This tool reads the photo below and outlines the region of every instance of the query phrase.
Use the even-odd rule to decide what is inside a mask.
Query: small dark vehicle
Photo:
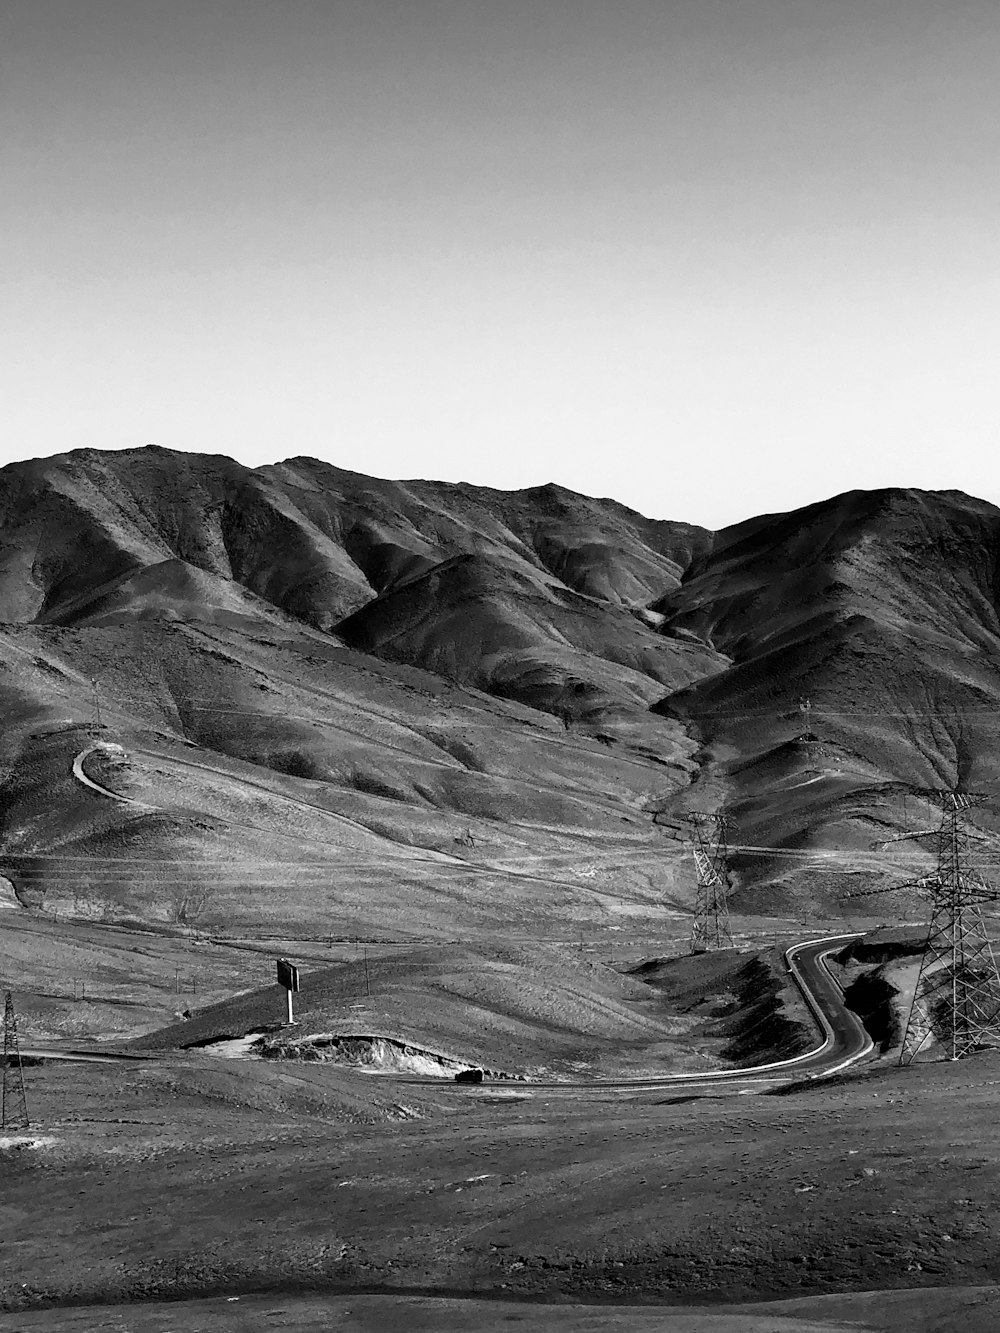
[[[473,1083],[478,1084],[483,1082],[484,1076],[484,1071],[480,1068],[471,1068],[462,1070],[455,1074],[455,1081],[458,1083]]]

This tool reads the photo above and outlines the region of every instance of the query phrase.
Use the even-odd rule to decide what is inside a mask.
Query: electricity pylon
[[[1000,976],[983,921],[982,904],[1000,899],[999,891],[968,868],[970,838],[965,813],[984,799],[979,794],[940,790],[921,794],[935,796],[943,812],[938,828],[905,835],[915,839],[934,837],[937,862],[934,872],[897,888],[917,887],[929,893],[932,905],[931,918],[905,1028],[899,1064],[908,1065],[932,1038],[936,1038],[952,1060],[962,1059],[985,1045],[1000,1045]]]
[[[807,697],[801,697],[798,703],[799,711],[803,715],[805,728],[805,735],[803,739],[811,740],[815,739],[812,732],[811,713],[812,707],[811,700]]]
[[[0,1128],[5,1131],[26,1131],[29,1127],[14,1007],[11,991],[7,991],[5,1000],[3,1054],[2,1101],[0,1108]]]
[[[90,724],[88,730],[92,739],[100,739],[104,730],[97,679],[92,679],[92,712]]]
[[[797,737],[799,743],[805,745],[808,753],[816,757],[824,756],[825,752],[818,736],[812,730],[812,702],[810,698],[804,697],[799,699],[798,705],[799,711],[803,718],[805,731]]]
[[[692,848],[697,874],[697,887],[691,945],[692,954],[711,949],[734,948],[730,923],[727,894],[729,884],[727,835],[732,822],[723,814],[690,813],[687,818],[692,827]]]

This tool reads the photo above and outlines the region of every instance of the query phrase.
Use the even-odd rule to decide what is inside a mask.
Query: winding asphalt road
[[[763,1085],[774,1086],[800,1079],[818,1079],[832,1075],[869,1056],[875,1045],[858,1017],[845,1004],[842,991],[827,968],[825,960],[862,936],[851,934],[800,942],[785,951],[786,964],[822,1034],[822,1040],[815,1048],[791,1058],[747,1068],[610,1080],[532,1082],[514,1085],[525,1089],[557,1091],[608,1089],[652,1090],[676,1087],[694,1090],[723,1085],[738,1091]],[[164,1058],[160,1055],[118,1051],[104,1047],[30,1046],[22,1046],[22,1055],[50,1060],[94,1062],[127,1061],[135,1063]],[[443,1083],[441,1079],[404,1075],[386,1075],[399,1083],[461,1088],[469,1085]],[[509,1080],[484,1080],[483,1087],[512,1088]]]
[[[860,1019],[845,1003],[843,992],[825,965],[825,959],[863,937],[857,933],[843,936],[802,942],[786,951],[786,963],[806,1002],[824,1033],[824,1043],[815,1051],[799,1058],[799,1072],[811,1077],[828,1076],[861,1060],[874,1052],[874,1043]]]
[[[875,1045],[858,1017],[846,1006],[843,993],[824,961],[863,936],[854,933],[800,942],[785,951],[786,964],[822,1034],[822,1041],[815,1048],[788,1059],[746,1068],[613,1080],[535,1082],[514,1085],[532,1089],[560,1090],[613,1089],[653,1090],[676,1087],[694,1090],[707,1087],[732,1086],[739,1090],[757,1085],[775,1086],[801,1079],[817,1079],[830,1076],[871,1055]],[[480,1086],[512,1087],[508,1080],[485,1080]],[[400,1081],[437,1084],[441,1080],[403,1077]]]
[[[731,1069],[614,1080],[533,1082],[520,1086],[556,1091],[598,1089],[660,1089],[678,1086],[693,1090],[722,1085],[740,1090],[761,1085],[774,1085],[801,1078],[820,1079],[846,1068],[871,1054],[875,1045],[857,1016],[847,1008],[842,992],[827,967],[825,960],[860,937],[857,933],[800,942],[785,951],[786,964],[823,1036],[817,1047],[792,1058],[743,1069]],[[23,1047],[23,1055],[49,1059],[99,1062],[156,1058],[98,1048],[37,1047]],[[117,795],[91,780],[84,771],[84,760],[100,746],[90,746],[73,760],[73,774],[84,784],[104,796],[138,805],[144,804]],[[393,1074],[394,1081],[442,1086],[441,1080]],[[510,1087],[508,1080],[485,1080],[483,1086]]]

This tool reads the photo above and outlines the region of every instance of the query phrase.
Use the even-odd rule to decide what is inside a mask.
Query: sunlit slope
[[[324,932],[433,931],[444,922],[483,932],[519,921],[527,903],[546,933],[690,900],[691,878],[667,832],[671,815],[729,804],[750,847],[848,852],[847,862],[744,856],[736,902],[752,910],[832,903],[875,871],[871,841],[932,817],[911,789],[961,784],[994,792],[1000,639],[996,603],[999,510],[958,493],[854,492],[788,514],[764,516],[714,535],[684,523],[650,521],[612,501],[586,498],[553,485],[508,493],[462,484],[380,481],[301,457],[254,471],[230,460],[150,448],[114,453],[87,450],[0,469],[0,635],[5,873],[26,902],[61,902],[62,910],[170,915],[189,880],[214,886],[204,919],[294,919]],[[86,768],[118,797],[87,789],[69,768],[86,746],[96,678],[107,739],[128,755],[91,754]]]
[[[565,936],[614,922],[625,909],[664,922],[664,903],[688,896],[691,872],[651,820],[650,801],[689,780],[691,744],[675,722],[656,720],[662,744],[655,761],[625,741],[612,747],[586,735],[570,735],[550,716],[458,686],[425,672],[363,656],[315,631],[242,626],[131,620],[124,624],[80,627],[10,626],[1,631],[4,791],[2,870],[24,904],[78,915],[190,920],[236,928],[295,929],[328,936],[530,933]],[[124,746],[125,756],[101,749],[86,758],[85,773],[120,799],[84,787],[72,772],[73,760],[94,744],[91,678],[98,681],[103,725],[97,739]]]
[[[611,501],[593,500],[550,486],[511,494],[458,485],[380,481],[304,459],[253,471],[233,461],[149,448],[114,453],[86,450],[0,469],[0,698],[5,782],[3,871],[22,903],[77,915],[291,926],[325,934],[537,931],[550,936],[610,921],[624,909],[663,918],[666,903],[690,892],[690,874],[651,815],[657,801],[690,781],[693,745],[681,725],[648,712],[663,691],[726,665],[726,658],[688,636],[665,637],[645,604],[678,583],[709,535],[693,525],[649,521]],[[411,637],[387,643],[386,608],[407,615]],[[94,730],[92,682],[96,680],[102,726]]]
[[[517,568],[487,556],[468,554],[454,557],[388,591],[336,627],[339,635],[360,649],[395,660],[408,661],[504,697],[516,698],[577,722],[602,723],[621,706],[645,709],[668,687],[678,687],[725,664],[709,647],[655,635],[650,625],[615,603],[604,603],[570,590],[549,574]]]
[[[315,627],[326,628],[368,600],[457,554],[487,555],[530,578],[546,578],[594,600],[641,608],[679,582],[694,556],[708,545],[709,533],[695,525],[649,520],[611,500],[595,500],[551,485],[510,493],[465,485],[384,481],[304,458],[253,470],[225,457],[185,454],[152,446],[115,453],[89,449],[0,468],[0,615],[8,622],[69,615],[73,599],[140,570],[176,561],[235,584]]]
[[[790,514],[759,518],[718,534],[711,552],[693,566],[682,587],[657,603],[669,626],[696,631],[733,659],[728,669],[668,696],[653,711],[685,720],[703,740],[699,782],[713,800],[726,800],[740,824],[740,841],[783,848],[846,848],[857,853],[829,870],[871,868],[870,843],[908,827],[927,827],[934,815],[911,789],[960,785],[989,793],[988,806],[997,807],[997,719],[1000,706],[1000,623],[997,616],[999,510],[958,492],[853,492]],[[793,858],[745,860],[742,903],[760,906],[785,898],[834,901],[864,878],[822,873],[819,861],[805,874]]]
[[[711,534],[693,524],[648,519],[612,500],[588,498],[553,484],[510,492],[472,485],[422,481],[393,482],[364,477],[312,459],[299,458],[257,470],[256,475],[284,491],[318,530],[338,533],[374,589],[380,592],[419,571],[423,560],[431,564],[460,551],[501,554],[531,570],[546,570],[579,593],[628,605],[644,605],[667,587],[677,586],[695,555],[707,548]]]
[[[477,947],[457,940],[446,947],[405,949],[383,956],[301,971],[302,988],[296,999],[297,1037],[308,1040],[328,1033],[395,1038],[460,1061],[510,1073],[614,1073],[642,1066],[703,1069],[720,1063],[687,1036],[699,1020],[676,1015],[655,990],[577,951],[531,942],[527,946],[500,938]],[[273,984],[197,1010],[189,1020],[142,1035],[137,1044],[153,1048],[191,1046],[273,1029],[283,1016],[284,994]]]
[[[645,706],[657,695],[725,664],[709,647],[656,634],[645,605],[677,584],[709,534],[689,524],[650,521],[612,501],[593,500],[551,485],[513,493],[442,483],[380,481],[304,458],[254,471],[225,458],[187,455],[151,447],[117,453],[86,450],[0,470],[0,620],[82,625],[144,618],[226,622],[283,615],[327,632],[382,594],[368,619],[346,621],[360,645],[539,706],[559,708],[568,695],[577,713],[620,702]],[[422,623],[421,633],[393,646],[384,599],[390,598],[389,622],[401,613]]]

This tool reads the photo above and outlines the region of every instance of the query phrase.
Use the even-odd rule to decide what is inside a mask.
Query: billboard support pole
[[[300,989],[298,969],[286,959],[277,959],[277,983],[286,990],[286,1020],[288,1025],[294,1024],[292,993]]]

